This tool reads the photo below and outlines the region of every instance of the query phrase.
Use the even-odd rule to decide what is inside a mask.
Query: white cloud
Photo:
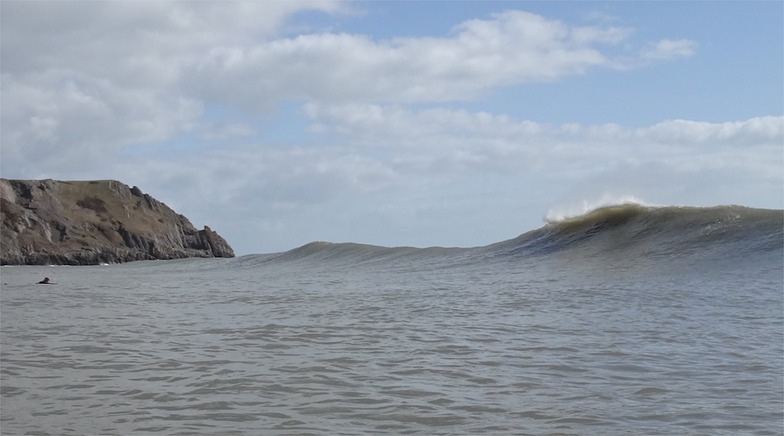
[[[335,137],[323,139],[332,146],[286,148],[258,145],[210,152],[201,169],[222,168],[232,172],[231,183],[247,184],[226,191],[250,196],[252,191],[269,201],[295,202],[301,206],[345,195],[360,195],[433,184],[449,184],[465,177],[488,177],[515,178],[524,173],[539,179],[554,178],[572,182],[596,176],[617,167],[654,162],[678,171],[724,170],[754,172],[762,179],[779,181],[782,162],[781,145],[784,141],[784,117],[762,117],[734,123],[711,123],[677,120],[637,129],[613,125],[550,125],[512,119],[507,116],[460,110],[437,109],[413,111],[395,107],[355,105],[323,108],[312,103],[308,112],[315,120],[331,127],[323,134]],[[199,173],[199,178],[212,181],[227,178],[219,174],[207,177]]]
[[[2,99],[2,132],[3,172],[35,177],[51,167],[82,168],[111,157],[119,150],[130,145],[162,141],[193,128],[205,108],[201,95],[184,93],[180,85],[194,59],[216,46],[231,46],[263,43],[279,30],[288,16],[302,10],[336,10],[341,7],[339,1],[308,2],[157,2],[141,4],[129,2],[2,2],[2,19],[0,95]]]
[[[607,58],[600,49],[603,45],[620,43],[630,34],[630,30],[616,27],[573,27],[526,12],[508,11],[487,20],[469,20],[455,27],[452,35],[441,37],[396,38],[389,40],[375,41],[363,35],[339,34],[311,34],[249,46],[216,47],[194,64],[193,89],[204,89],[206,98],[216,101],[229,102],[247,108],[259,108],[284,98],[297,98],[327,101],[441,102],[470,99],[494,87],[530,82],[553,81],[570,75],[581,74],[592,67],[613,66],[618,62]]]
[[[659,61],[692,56],[695,53],[697,46],[696,42],[684,39],[677,40],[667,39],[663,39],[654,44],[649,45],[641,52],[641,59],[644,61]]]
[[[25,164],[39,168],[54,167],[87,168],[94,162],[113,157],[118,150],[131,144],[159,141],[189,129],[195,119],[201,112],[201,104],[197,101],[174,95],[160,96],[148,89],[126,89],[110,81],[82,79],[56,71],[41,77],[31,75],[24,79],[4,74],[2,80],[2,147],[4,172],[7,165],[22,170]]]
[[[747,145],[752,144],[781,145],[784,137],[784,118],[769,116],[755,118],[744,121],[717,123],[700,122],[687,120],[674,120],[663,122],[647,128],[637,130],[636,134],[641,137],[651,137],[662,143],[699,144],[717,145],[722,144],[730,144]]]
[[[784,140],[784,118],[777,116],[758,117],[743,121],[716,123],[681,120],[668,120],[649,127],[632,129],[616,124],[590,125],[584,126],[577,123],[558,125],[542,124],[524,120],[514,120],[506,115],[439,108],[414,111],[397,106],[386,106],[370,104],[324,105],[308,103],[304,111],[315,123],[335,133],[366,139],[368,144],[421,147],[421,143],[431,142],[429,138],[438,138],[446,135],[463,138],[504,140],[515,143],[517,148],[533,147],[539,149],[546,144],[567,144],[571,142],[584,143],[588,141],[599,144],[623,146],[633,143],[678,147],[691,150],[693,146],[702,145],[717,147],[728,145],[754,145],[779,146]],[[420,138],[418,144],[411,141]]]
[[[490,89],[524,82],[552,81],[596,67],[614,67],[618,62],[602,52],[604,46],[621,44],[632,30],[606,26],[573,26],[526,12],[510,11],[456,25],[451,34],[439,37],[415,37],[375,40],[366,36],[338,33],[306,34],[291,38],[275,38],[290,16],[302,10],[345,11],[346,4],[334,1],[308,2],[154,2],[141,7],[131,2],[2,2],[2,121],[3,171],[30,166],[18,172],[33,176],[54,165],[86,168],[85,155],[106,159],[130,145],[160,143],[204,124],[205,110],[214,104],[254,111],[269,109],[286,99],[304,99],[321,104],[395,102],[438,102],[470,99]],[[254,127],[234,123],[208,137],[214,138],[253,133]],[[672,52],[685,53],[682,42],[674,41],[657,48],[657,53]],[[451,124],[461,126],[463,115],[451,113]],[[372,123],[366,113],[357,123]],[[478,156],[467,154],[464,159],[475,160]]]

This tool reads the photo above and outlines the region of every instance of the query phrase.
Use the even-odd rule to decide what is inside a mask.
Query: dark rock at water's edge
[[[142,192],[137,186],[131,187],[113,180],[85,181],[23,180],[0,179],[0,265],[93,265],[103,263],[117,263],[141,260],[154,260],[196,257],[234,257],[234,251],[223,238],[206,226],[198,231],[186,217],[175,212],[163,203]]]

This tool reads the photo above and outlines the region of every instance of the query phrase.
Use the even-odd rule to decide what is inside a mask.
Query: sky
[[[599,205],[632,200],[654,205],[710,206],[728,204],[784,209],[784,1],[611,1],[231,1],[4,1],[0,2],[0,174],[3,178],[74,180],[113,179],[141,189],[190,219],[197,228],[207,225],[225,237],[238,255],[287,251],[312,241],[351,242],[388,246],[481,246],[511,238],[542,226],[546,220],[582,213]]]

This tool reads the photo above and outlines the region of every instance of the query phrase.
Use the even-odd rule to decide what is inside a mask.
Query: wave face
[[[638,204],[623,204],[598,208],[583,215],[549,222],[541,228],[524,234],[512,240],[495,245],[496,250],[510,254],[541,254],[575,249],[588,250],[594,254],[632,251],[639,250],[637,254],[677,256],[721,251],[727,254],[745,254],[781,250],[784,243],[784,211],[779,210],[757,209],[734,205],[711,207],[650,206]]]

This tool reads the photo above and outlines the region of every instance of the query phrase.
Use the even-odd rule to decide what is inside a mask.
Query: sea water
[[[354,244],[314,243],[286,253],[245,256],[233,259],[197,259],[83,267],[2,267],[0,302],[0,432],[4,435],[170,434],[325,435],[403,434],[662,434],[740,434],[781,435],[784,431],[784,304],[782,212],[733,209],[687,211],[639,208],[612,211],[568,222],[560,222],[503,243],[472,249],[381,248]],[[36,285],[46,275],[55,285]]]

